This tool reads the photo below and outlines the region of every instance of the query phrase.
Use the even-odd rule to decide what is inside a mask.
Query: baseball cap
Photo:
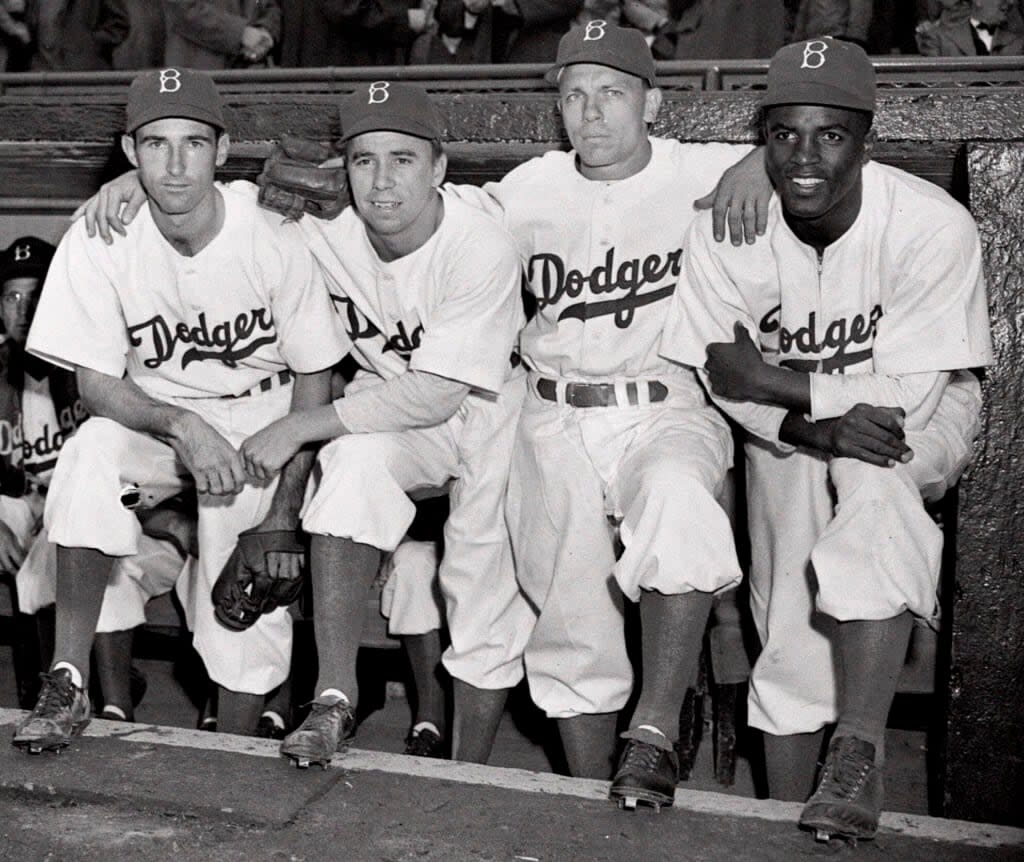
[[[214,82],[208,74],[190,69],[167,68],[143,72],[134,79],[130,85],[126,110],[126,131],[130,134],[141,126],[155,120],[173,117],[192,119],[209,124],[223,131],[226,127],[223,112],[223,102]]]
[[[852,43],[827,37],[792,43],[780,49],[771,60],[767,78],[767,90],[761,107],[797,104],[819,105],[874,112],[876,104],[875,72],[870,60],[862,48]]]
[[[340,144],[362,134],[375,131],[395,131],[430,140],[441,140],[443,122],[439,113],[424,89],[411,84],[395,81],[377,81],[360,86],[354,93],[344,99],[340,104],[341,133]]]
[[[545,74],[545,79],[550,83],[557,83],[559,75],[566,66],[581,63],[590,63],[607,66],[642,78],[649,86],[654,87],[656,74],[654,59],[646,40],[639,30],[619,27],[600,18],[570,29],[560,40],[555,63]]]
[[[56,250],[54,246],[38,237],[26,236],[15,240],[8,248],[0,252],[0,285],[11,279],[33,277],[41,279],[45,277]]]

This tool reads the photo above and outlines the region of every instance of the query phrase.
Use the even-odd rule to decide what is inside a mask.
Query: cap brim
[[[863,94],[851,92],[837,87],[825,86],[817,82],[787,82],[785,87],[776,92],[768,91],[761,103],[764,108],[782,105],[798,105],[803,104],[836,107],[869,112],[875,112],[875,101],[867,99]]]
[[[598,60],[587,58],[571,59],[551,67],[544,73],[544,79],[549,83],[557,85],[559,81],[559,77],[562,70],[571,65],[588,64],[605,66],[639,78],[651,87],[656,87],[656,80],[653,73],[647,74],[638,71],[634,68],[630,68],[628,63],[619,63],[612,59],[604,59]]]
[[[382,120],[375,118],[368,118],[354,123],[351,127],[344,130],[338,143],[345,143],[353,138],[363,134],[378,131],[390,131],[404,134],[430,141],[441,139],[441,134],[439,130],[433,130],[423,125],[411,123],[406,119],[397,117],[392,120]]]
[[[226,126],[223,117],[217,115],[212,112],[200,109],[192,110],[186,108],[179,112],[167,112],[159,109],[148,111],[133,119],[128,125],[126,132],[130,134],[148,123],[161,119],[176,118],[189,119],[206,123],[222,132],[226,130]]]

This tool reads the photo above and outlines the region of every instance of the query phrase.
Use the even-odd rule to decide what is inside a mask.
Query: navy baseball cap
[[[799,104],[818,105],[851,109],[874,113],[876,104],[876,86],[875,71],[867,54],[858,45],[829,37],[824,37],[791,44],[779,50],[771,60],[767,78],[767,88],[761,107]]]
[[[45,278],[56,249],[53,245],[37,237],[26,236],[15,240],[7,249],[0,253],[0,285],[12,279],[34,277],[41,280]]]
[[[377,81],[362,85],[352,94],[344,99],[340,106],[341,134],[340,143],[344,143],[361,134],[376,131],[394,131],[429,140],[441,141],[443,125],[439,112],[424,89],[418,86],[398,81]]]
[[[598,19],[570,29],[560,40],[555,64],[545,73],[545,79],[550,83],[557,83],[561,72],[566,66],[584,63],[603,65],[640,77],[651,87],[655,86],[656,70],[652,53],[644,37],[639,30],[620,27],[606,21]]]
[[[160,119],[175,117],[190,119],[206,123],[222,131],[226,128],[221,97],[211,77],[205,73],[189,69],[166,68],[141,73],[131,82],[126,110],[126,130],[129,134],[147,123]]]

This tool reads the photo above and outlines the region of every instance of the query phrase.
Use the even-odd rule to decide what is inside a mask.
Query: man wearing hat
[[[273,476],[299,448],[322,440],[314,483],[301,520],[310,535],[315,631],[319,659],[318,694],[308,719],[282,743],[281,752],[301,766],[326,763],[353,730],[358,691],[355,669],[367,591],[377,572],[381,553],[395,550],[416,514],[408,493],[452,486],[439,577],[451,640],[443,662],[455,681],[453,756],[460,759],[485,759],[495,727],[478,727],[477,715],[523,677],[522,652],[533,614],[516,585],[503,507],[511,447],[524,386],[524,374],[509,361],[522,320],[519,260],[512,239],[488,216],[439,189],[448,162],[441,148],[442,120],[423,89],[402,82],[379,81],[360,86],[341,106],[341,139],[353,205],[332,221],[307,218],[292,226],[302,231],[324,274],[328,288],[351,339],[351,352],[360,370],[341,398],[329,405],[287,416],[246,441],[241,451],[251,470]]]
[[[193,578],[179,590],[194,634],[194,642],[212,680],[221,686],[219,721],[223,731],[252,732],[267,692],[285,680],[290,662],[291,618],[283,608],[262,616],[248,631],[232,632],[216,622],[209,593],[242,531],[253,529],[267,538],[290,534],[291,548],[311,457],[292,459],[279,482],[247,475],[238,447],[248,435],[294,409],[327,401],[330,368],[348,348],[311,255],[299,239],[277,232],[251,196],[214,183],[214,170],[227,159],[229,144],[220,96],[208,75],[171,67],[140,74],[130,86],[122,148],[138,170],[148,201],[122,243],[110,247],[89,241],[83,225],[74,224],[57,249],[28,340],[28,352],[75,371],[82,400],[91,417],[60,453],[46,507],[45,522],[50,540],[58,545],[56,658],[34,711],[16,730],[14,744],[31,752],[64,747],[89,719],[88,684],[89,656],[104,591],[114,562],[137,551],[140,526],[131,508],[141,498],[151,505],[194,483],[199,499],[199,561]],[[286,573],[297,569],[295,554],[277,554]]]
[[[708,219],[698,218],[689,232],[684,274],[666,326],[662,355],[701,370],[719,405],[747,430],[747,487],[752,556],[751,599],[763,647],[751,679],[749,722],[764,731],[769,790],[777,798],[805,800],[811,790],[824,727],[837,722],[816,790],[804,808],[800,825],[826,835],[869,838],[875,834],[883,799],[881,771],[885,723],[906,654],[913,619],[934,617],[943,538],[923,504],[941,498],[967,465],[979,426],[980,388],[969,368],[990,364],[992,355],[978,234],[968,212],[935,185],[870,160],[874,141],[875,82],[872,65],[859,46],[826,38],[788,45],[772,58],[763,108],[766,165],[777,193],[769,212],[767,234],[754,247],[736,248],[714,243]]]
[[[41,288],[56,249],[46,241],[31,236],[18,238],[0,256],[0,312],[6,338],[0,349],[0,431],[2,466],[0,477],[0,569],[16,576],[19,610],[31,615],[53,606],[56,575],[56,548],[41,529],[44,500],[59,453],[86,415],[78,395],[73,373],[23,351]],[[170,541],[147,533],[141,537],[137,555],[117,559],[105,592],[97,629],[95,656],[103,699],[103,717],[121,720],[132,719],[131,666],[131,630],[144,621],[145,601],[172,588],[182,567],[184,553]],[[47,662],[53,638],[51,614],[38,616],[41,648]],[[159,520],[169,527],[170,512],[164,511],[150,522],[153,528]]]
[[[500,215],[518,242],[529,290],[537,299],[537,313],[521,334],[521,352],[530,377],[513,459],[508,508],[520,584],[541,612],[524,654],[531,695],[558,726],[571,773],[605,779],[612,773],[618,715],[633,691],[633,675],[623,632],[623,599],[639,602],[643,679],[611,787],[611,796],[625,806],[672,804],[679,766],[673,749],[683,697],[693,681],[713,594],[741,579],[730,522],[719,501],[733,454],[729,427],[708,401],[694,374],[657,356],[663,321],[680,272],[685,229],[694,214],[692,205],[748,148],[717,144],[685,144],[648,135],[661,103],[651,52],[640,32],[597,19],[566,34],[546,80],[558,84],[561,115],[573,150],[547,153],[513,170],[501,182],[459,192]],[[751,186],[766,206],[770,191],[757,154]]]

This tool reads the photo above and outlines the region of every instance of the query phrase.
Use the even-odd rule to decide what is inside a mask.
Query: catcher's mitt
[[[341,167],[318,167],[323,162],[337,154],[326,145],[285,134],[275,147],[258,178],[260,204],[293,219],[298,219],[306,212],[320,218],[331,219],[337,216],[349,202],[345,169]]]
[[[292,579],[273,576],[269,573],[268,556],[271,552],[303,554],[305,549],[294,531],[276,530],[260,532],[255,528],[240,533],[237,545],[221,572],[212,590],[211,595],[216,619],[227,628],[236,631],[244,631],[253,625],[261,614],[289,605],[299,597],[303,584],[302,576]]]

